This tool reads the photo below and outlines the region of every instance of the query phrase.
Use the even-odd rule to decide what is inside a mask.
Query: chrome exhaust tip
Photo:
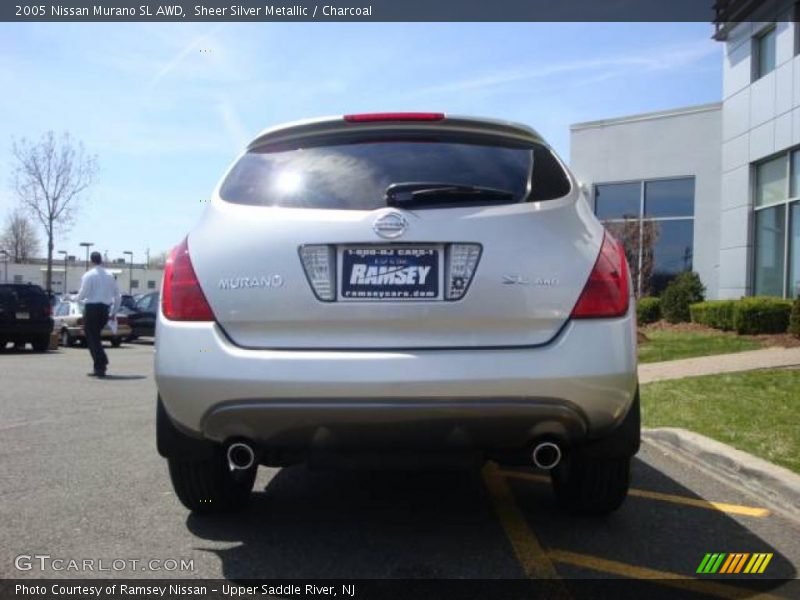
[[[540,442],[534,446],[532,453],[532,460],[535,466],[546,471],[552,469],[558,465],[562,457],[562,453],[560,448],[555,442]]]
[[[248,470],[255,464],[255,453],[252,447],[248,444],[244,442],[237,442],[230,445],[227,450],[227,454],[228,464],[231,471],[244,470]]]

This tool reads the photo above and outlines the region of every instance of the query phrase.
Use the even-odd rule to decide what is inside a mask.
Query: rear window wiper
[[[514,192],[504,189],[489,187],[447,183],[423,182],[405,182],[390,184],[385,191],[385,198],[388,206],[397,206],[413,204],[420,204],[439,201],[455,202],[497,200],[510,200],[514,198]]]

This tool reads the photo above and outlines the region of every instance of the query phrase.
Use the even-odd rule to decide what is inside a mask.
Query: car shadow
[[[143,375],[123,375],[107,374],[103,377],[97,380],[105,381],[114,380],[118,381],[123,380],[138,380],[147,379],[147,376]]]
[[[278,470],[263,489],[255,491],[249,510],[237,515],[188,516],[186,526],[198,539],[237,543],[228,549],[204,549],[220,557],[224,577],[233,580],[260,578],[290,579],[317,578],[466,578],[470,579],[521,578],[525,575],[497,515],[495,504],[478,471],[418,472],[313,471],[302,465]],[[576,518],[557,510],[549,484],[508,478],[514,501],[543,546],[693,577],[699,562],[707,552],[772,552],[769,544],[725,513],[631,497],[621,509],[607,518]],[[661,492],[697,498],[691,491],[637,459],[634,466],[636,481],[643,481]],[[794,578],[796,574],[791,562],[776,553],[770,565],[770,577]],[[558,572],[564,577],[595,578],[608,575],[557,563]]]
[[[221,557],[224,576],[233,579],[260,578],[335,578],[340,577],[387,578],[519,577],[521,573],[497,523],[479,473],[475,470],[432,472],[313,471],[302,465],[279,470],[265,488],[255,493],[249,508],[244,514],[216,516],[188,516],[187,527],[199,538],[240,544],[227,550],[209,550]]]
[[[58,350],[54,349],[49,349],[45,351],[36,351],[28,346],[24,348],[20,348],[13,346],[9,346],[5,348],[0,348],[0,354],[13,355],[19,355],[23,354],[28,355],[36,355],[49,354],[60,353],[60,347]]]

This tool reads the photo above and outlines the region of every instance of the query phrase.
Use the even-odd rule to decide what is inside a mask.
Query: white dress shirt
[[[121,306],[121,293],[116,281],[111,273],[101,266],[98,265],[83,274],[81,281],[81,286],[78,295],[78,301],[88,304],[93,303],[102,303],[110,305],[110,309],[109,314],[113,316]]]

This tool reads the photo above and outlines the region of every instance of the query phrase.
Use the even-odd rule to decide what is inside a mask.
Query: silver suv
[[[627,494],[631,457],[638,451],[640,434],[635,325],[630,279],[624,251],[595,218],[573,176],[536,132],[519,124],[431,113],[359,114],[301,122],[269,129],[254,139],[221,180],[201,221],[172,252],[166,266],[157,325],[155,372],[158,389],[157,438],[159,452],[167,459],[175,493],[187,508],[201,513],[242,507],[250,494],[258,465],[281,466],[293,464],[380,466],[496,462],[549,470],[558,502],[571,512],[601,514],[617,509]]]

